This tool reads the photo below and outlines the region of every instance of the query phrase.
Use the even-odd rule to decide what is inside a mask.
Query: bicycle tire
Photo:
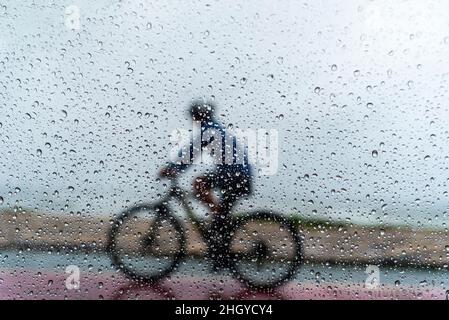
[[[107,252],[109,253],[113,265],[122,272],[129,278],[133,280],[145,283],[154,283],[162,279],[170,274],[178,267],[180,262],[184,259],[186,250],[186,235],[183,227],[178,218],[171,214],[169,209],[165,204],[157,203],[159,204],[137,205],[127,210],[120,214],[113,222],[108,234]],[[177,234],[175,238],[179,241],[180,249],[174,253],[173,259],[169,265],[152,275],[148,275],[137,272],[125,264],[121,253],[117,248],[117,238],[120,234],[121,228],[134,216],[140,211],[147,210],[155,212],[156,219],[163,219],[171,224]]]
[[[239,217],[235,217],[229,243],[230,245],[238,233],[237,232],[243,225],[249,221],[270,221],[279,224],[290,234],[292,241],[294,255],[287,271],[282,277],[274,281],[262,283],[257,283],[247,277],[238,267],[239,259],[233,258],[232,256],[232,252],[230,252],[230,257],[229,266],[234,276],[238,281],[255,290],[269,290],[280,286],[291,280],[296,274],[303,261],[302,244],[301,238],[298,231],[295,227],[293,223],[281,215],[270,211],[256,211],[252,212],[246,213]]]

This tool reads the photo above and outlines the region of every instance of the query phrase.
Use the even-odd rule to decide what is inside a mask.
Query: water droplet
[[[426,286],[427,284],[427,280],[424,280],[418,283],[420,284],[418,285],[422,286]]]

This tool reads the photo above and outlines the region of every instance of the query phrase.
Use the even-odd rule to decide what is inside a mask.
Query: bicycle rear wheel
[[[113,264],[128,277],[135,280],[146,282],[155,282],[166,276],[174,270],[184,256],[186,243],[184,230],[178,219],[169,213],[169,209],[163,204],[156,205],[142,205],[131,208],[120,215],[113,223],[109,233],[108,248]]]
[[[235,223],[229,244],[230,262],[230,267],[237,279],[253,289],[270,289],[282,285],[293,277],[302,262],[302,252],[300,236],[292,223],[280,215],[275,213],[264,211],[261,211],[247,214],[241,217],[236,217]]]

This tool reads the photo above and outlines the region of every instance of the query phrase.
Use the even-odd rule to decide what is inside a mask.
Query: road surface
[[[7,299],[446,299],[449,286],[449,278],[446,271],[402,268],[380,268],[379,287],[372,289],[365,288],[366,275],[364,266],[304,265],[295,279],[272,293],[260,293],[249,290],[238,283],[225,271],[217,275],[209,272],[209,265],[198,260],[188,259],[177,272],[157,285],[139,285],[127,279],[113,268],[108,257],[104,254],[60,253],[50,252],[27,252],[9,251],[0,253],[0,299]],[[67,279],[75,274],[66,273],[67,268],[79,269],[79,288],[74,288]]]

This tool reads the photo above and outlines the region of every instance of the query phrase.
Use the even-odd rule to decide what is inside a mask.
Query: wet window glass
[[[0,9],[0,299],[253,299],[444,299],[448,296],[449,125],[448,89],[449,74],[449,31],[447,21],[448,1],[226,1],[143,1],[123,0],[23,1],[1,0]]]

